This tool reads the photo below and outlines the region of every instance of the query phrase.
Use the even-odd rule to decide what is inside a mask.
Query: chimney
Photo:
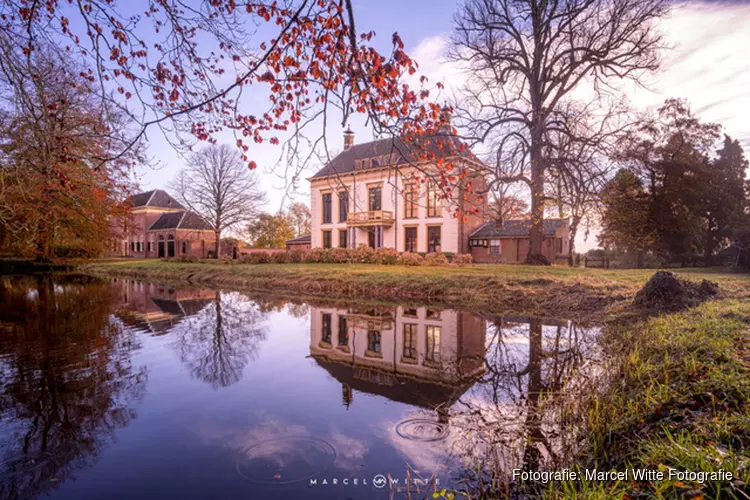
[[[440,117],[441,121],[441,125],[440,130],[449,134],[453,133],[452,132],[452,110],[447,104],[442,107]]]
[[[347,127],[347,128],[344,132],[344,150],[346,150],[350,148],[354,143],[354,132],[349,128],[351,127]]]

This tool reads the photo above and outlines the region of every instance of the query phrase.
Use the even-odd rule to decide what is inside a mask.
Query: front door
[[[175,256],[175,243],[174,238],[170,236],[167,243],[167,256],[171,258]]]
[[[164,240],[159,240],[158,243],[158,257],[161,258],[165,257],[165,244]]]

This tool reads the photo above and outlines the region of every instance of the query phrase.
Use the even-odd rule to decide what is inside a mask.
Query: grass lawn
[[[702,482],[674,477],[659,481],[627,482],[575,482],[551,484],[547,490],[539,493],[547,498],[563,499],[636,498],[746,499],[750,493],[750,318],[750,303],[731,300],[708,301],[688,311],[649,318],[635,324],[622,322],[607,329],[602,340],[614,362],[614,370],[607,388],[586,401],[584,417],[585,433],[584,451],[575,464],[581,469],[615,470],[638,469],[708,472],[730,471],[735,478],[730,481],[707,480]]]
[[[573,319],[615,312],[630,303],[634,294],[655,270],[608,270],[573,268],[553,266],[481,265],[434,267],[416,267],[358,264],[226,264],[219,262],[182,263],[148,259],[142,260],[120,259],[89,263],[82,266],[87,272],[118,276],[126,276],[157,281],[219,287],[262,292],[289,293],[340,299],[400,300],[441,304],[447,306],[496,313],[507,311]],[[696,280],[707,279],[718,282],[728,297],[750,297],[750,275],[724,273],[717,269],[680,269],[676,271]]]

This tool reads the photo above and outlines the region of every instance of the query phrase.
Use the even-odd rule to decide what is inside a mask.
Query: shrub
[[[424,257],[418,253],[405,252],[399,255],[398,262],[399,265],[412,266],[420,266],[424,264]]]
[[[469,265],[473,263],[473,258],[471,254],[457,254],[452,258],[452,263],[456,265]]]
[[[292,263],[299,263],[307,261],[307,255],[308,251],[301,249],[294,249],[288,252],[288,261]]]
[[[265,264],[271,262],[271,255],[267,252],[253,252],[248,255],[251,264]]]
[[[326,250],[321,248],[313,248],[306,254],[304,262],[311,263],[323,263],[328,261],[328,256]]]
[[[232,256],[228,255],[222,255],[219,260],[222,264],[233,264],[234,262]]]
[[[529,254],[526,258],[524,263],[528,265],[542,265],[549,266],[550,264],[549,260],[542,254]]]
[[[380,248],[375,251],[373,257],[373,263],[377,264],[386,265],[393,265],[397,264],[399,256],[399,252],[392,248]]]
[[[194,263],[199,261],[198,257],[195,256],[190,254],[182,254],[174,259],[178,262],[185,263]]]
[[[357,248],[350,251],[350,262],[359,263],[363,263],[370,264],[375,263],[375,250],[368,246],[361,243]]]
[[[328,261],[334,263],[346,263],[350,261],[350,255],[347,249],[341,248],[333,248],[328,251]]]
[[[432,253],[428,253],[425,259],[424,265],[431,266],[447,266],[449,263],[449,261],[445,254],[441,252],[436,252]]]
[[[286,251],[281,252],[277,252],[270,254],[270,259],[272,263],[281,264],[292,262],[292,252]]]

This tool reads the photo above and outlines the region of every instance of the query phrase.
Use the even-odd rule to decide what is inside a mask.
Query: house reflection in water
[[[117,316],[128,326],[153,335],[163,335],[185,318],[196,314],[216,299],[216,291],[204,289],[176,289],[172,287],[131,280],[114,279],[113,284],[116,290],[115,294],[114,307]]]
[[[342,399],[347,408],[353,403],[354,391],[384,396],[391,400],[428,409],[447,409],[463,394],[484,371],[485,333],[486,325],[483,319],[470,313],[425,308],[385,307],[339,309],[312,307],[310,352],[316,362],[342,384]]]

